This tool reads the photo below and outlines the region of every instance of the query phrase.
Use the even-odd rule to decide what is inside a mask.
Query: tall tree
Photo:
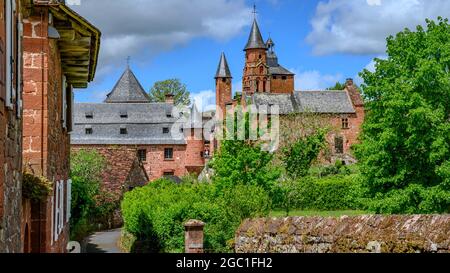
[[[179,79],[166,79],[168,80],[160,81],[156,82],[151,89],[149,95],[153,102],[164,102],[166,95],[170,94],[174,95],[174,103],[177,105],[190,105],[190,93],[187,89],[186,85],[182,83]]]
[[[328,90],[334,90],[338,91],[346,89],[345,88],[345,84],[339,83],[341,82],[335,82],[337,83],[333,86],[325,89]]]
[[[394,36],[387,38],[387,60],[376,59],[376,72],[365,70],[359,75],[364,79],[363,91],[366,97],[368,112],[363,126],[362,143],[356,151],[362,166],[361,170],[370,196],[375,199],[372,208],[377,211],[389,213],[450,212],[450,26],[447,19],[438,18],[438,22],[426,19],[427,27],[418,26],[416,32],[406,29]]]

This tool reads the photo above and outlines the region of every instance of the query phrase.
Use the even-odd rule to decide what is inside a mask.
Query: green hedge
[[[362,189],[360,181],[360,177],[358,174],[342,175],[328,176],[324,178],[318,178],[309,176],[301,179],[295,182],[292,188],[292,191],[294,196],[291,208],[292,209],[333,210],[362,209],[361,199],[362,193]]]
[[[130,192],[126,193],[122,205],[122,211],[125,230],[135,236],[139,242],[131,251],[138,252],[184,252],[184,222],[190,219],[197,219],[205,222],[205,250],[213,252],[228,252],[232,250],[232,243],[235,231],[243,219],[250,217],[255,217],[268,215],[271,203],[267,194],[262,188],[255,186],[236,186],[224,191],[218,192],[214,185],[205,183],[185,183],[178,185],[166,180],[159,180],[141,188],[137,188]]]

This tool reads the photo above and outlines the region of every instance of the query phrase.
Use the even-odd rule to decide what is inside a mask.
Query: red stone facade
[[[245,57],[245,63],[242,81],[243,91],[248,94],[253,94],[259,92],[266,92],[282,94],[289,94],[293,92],[294,88],[294,75],[271,75],[269,72],[269,67],[267,63],[267,49],[247,49]]]
[[[142,163],[148,177],[148,181],[152,181],[160,178],[166,175],[171,175],[181,177],[191,173],[199,174],[203,170],[205,163],[205,158],[202,156],[205,149],[204,141],[200,139],[197,140],[189,139],[186,145],[72,145],[72,149],[76,150],[83,149],[94,149],[103,155],[107,154],[107,158],[114,158],[111,162],[112,166],[117,166],[116,170],[121,166],[129,166],[132,154],[137,159],[138,150],[145,151],[145,159]],[[107,186],[113,190],[118,189],[125,186],[125,179],[115,179],[114,185]],[[174,156],[170,159],[165,159],[165,149],[172,149]],[[131,155],[123,156],[123,150],[129,151]],[[108,183],[108,179],[104,179],[104,183]]]
[[[112,193],[115,193],[118,197],[131,188],[142,186],[148,183],[149,179],[143,167],[142,163],[139,162],[136,153],[136,149],[132,147],[120,146],[72,146],[72,152],[75,153],[83,149],[87,150],[94,149],[105,159],[106,168],[102,174],[102,180],[103,182],[102,187]]]
[[[70,146],[69,133],[62,123],[63,109],[63,82],[62,67],[57,40],[47,38],[48,22],[49,16],[47,8],[42,8],[43,16],[33,15],[24,19],[24,68],[24,95],[23,161],[25,168],[35,174],[46,176],[51,182],[64,181],[64,192],[67,192],[67,182],[69,178],[69,160]],[[54,217],[55,191],[48,201],[32,205],[32,225],[31,232],[32,244],[31,248],[32,252],[65,252],[65,248],[69,239],[69,228],[67,224],[62,232],[55,238],[52,217]],[[68,212],[64,211],[63,216]]]
[[[5,252],[14,253],[23,251],[23,233],[21,229],[22,213],[22,196],[21,192],[22,170],[21,148],[22,144],[21,93],[22,84],[21,79],[21,45],[20,32],[16,31],[20,28],[20,13],[21,1],[15,0],[8,0],[6,1],[1,1],[0,8],[0,253]],[[7,67],[10,57],[13,61]],[[12,46],[7,48],[7,42]]]
[[[247,106],[248,98],[258,93],[281,94],[291,95],[291,100],[295,100],[294,94],[295,90],[294,81],[294,74],[278,65],[278,59],[273,49],[274,45],[272,39],[269,39],[265,46],[255,20],[249,40],[248,45],[253,45],[245,50],[245,63],[243,71],[242,82],[243,89],[242,91],[241,104],[245,109]],[[358,137],[361,131],[361,127],[365,117],[364,102],[358,89],[354,84],[352,79],[348,79],[345,85],[345,91],[348,97],[348,102],[351,102],[354,110],[349,113],[343,114],[339,113],[324,113],[320,115],[327,120],[332,129],[331,133],[327,136],[327,140],[330,145],[329,149],[331,153],[331,161],[351,155],[351,147],[358,142]],[[216,78],[216,109],[219,114],[224,112],[225,107],[231,104],[230,113],[231,116],[238,103],[237,98],[231,100],[231,82],[229,78]],[[223,121],[224,115],[217,115],[218,120]],[[222,62],[218,65],[220,70]],[[221,138],[217,134],[216,138]],[[220,139],[217,143],[220,145]]]

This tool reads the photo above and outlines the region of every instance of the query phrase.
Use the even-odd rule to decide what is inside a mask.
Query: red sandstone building
[[[21,99],[22,87],[22,71],[21,62],[22,54],[21,49],[22,45],[21,38],[22,32],[21,15],[21,10],[26,1],[12,0],[2,0],[0,6],[0,110],[0,253],[4,252],[11,253],[23,251],[24,232],[22,229],[22,194],[21,190],[22,172],[22,160],[21,156],[22,146],[22,103]]]
[[[269,108],[276,105],[281,116],[293,113],[314,113],[326,118],[333,129],[328,137],[328,141],[331,145],[330,150],[334,158],[348,159],[351,151],[351,146],[357,142],[364,116],[364,105],[360,94],[352,79],[347,80],[345,90],[329,91],[295,91],[294,84],[294,74],[279,64],[277,55],[274,50],[275,44],[271,38],[264,42],[255,18],[248,41],[244,49],[245,53],[245,63],[242,81],[243,88],[240,101],[242,105],[254,105],[258,108],[262,106]],[[232,76],[225,55],[222,54],[216,74],[216,108],[218,112],[217,118],[221,119],[227,105],[237,105],[237,100],[232,98]]]
[[[24,104],[23,123],[23,164],[25,170],[34,174],[43,176],[53,183],[53,192],[44,202],[32,202],[30,212],[30,237],[29,244],[25,246],[26,250],[33,252],[65,252],[69,238],[70,196],[69,160],[70,152],[70,133],[72,129],[72,114],[73,88],[85,88],[89,82],[93,80],[95,74],[100,42],[100,31],[87,21],[68,7],[61,1],[35,1],[24,18],[23,57],[24,82],[23,95]]]
[[[153,104],[130,68],[128,66],[103,103],[75,103],[75,125],[71,140],[73,149],[94,149],[105,155],[109,161],[112,157],[119,163],[129,159],[117,157],[117,154],[127,150],[134,150],[137,157],[142,164],[150,181],[164,176],[179,177],[192,173],[198,174],[203,170],[208,152],[208,146],[209,142],[204,140],[203,135],[204,119],[195,106],[189,109],[174,106],[173,96],[168,95],[165,102]],[[114,191],[120,190],[128,190],[124,179],[109,178],[104,178],[104,184]],[[109,154],[104,151],[111,151]]]

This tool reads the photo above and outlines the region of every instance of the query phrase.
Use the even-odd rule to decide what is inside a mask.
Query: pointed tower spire
[[[222,52],[216,74],[215,78],[232,78],[230,70],[224,53]]]
[[[113,89],[107,96],[105,103],[149,103],[150,99],[147,93],[146,93],[129,66],[128,65],[126,69],[119,80],[116,84]]]
[[[249,49],[265,49],[267,48],[263,40],[258,24],[256,18],[255,18],[253,22],[252,28],[250,33],[248,41],[244,50],[245,51]]]

